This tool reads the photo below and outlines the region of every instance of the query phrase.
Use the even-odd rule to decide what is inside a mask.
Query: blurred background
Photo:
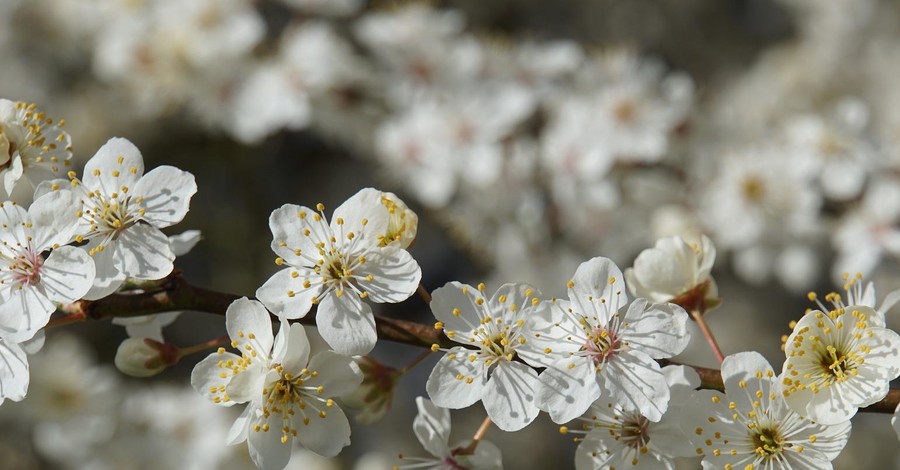
[[[822,294],[841,285],[842,272],[860,273],[875,283],[879,299],[900,286],[900,112],[900,4],[887,0],[521,0],[420,2],[341,0],[0,0],[0,98],[37,103],[50,117],[66,120],[78,169],[111,136],[128,137],[142,150],[148,169],[166,163],[194,173],[199,188],[186,219],[167,233],[199,229],[203,240],[175,264],[192,284],[249,296],[275,271],[267,223],[269,212],[285,203],[326,205],[328,213],[361,188],[371,186],[398,194],[419,216],[418,237],[410,250],[423,269],[423,284],[430,291],[451,280],[487,283],[491,291],[504,282],[523,281],[539,287],[546,297],[565,295],[565,283],[581,262],[597,255],[613,258],[623,270],[660,236],[708,234],[718,248],[715,276],[724,304],[707,317],[725,352],[760,350],[778,370],[783,360],[780,338],[811,304],[805,298],[810,289]],[[0,408],[0,466],[4,469],[252,468],[244,444],[227,449],[220,444],[235,415],[206,403],[188,387],[188,377],[200,354],[148,380],[129,379],[111,367],[116,348],[127,335],[121,326],[98,322],[50,330],[44,350],[33,357],[30,396]],[[431,357],[400,380],[390,413],[375,424],[353,423],[352,445],[330,462],[298,450],[289,468],[390,469],[403,455],[427,456],[412,433],[415,402],[437,357]],[[568,468],[576,446],[544,415],[524,430],[510,435],[493,428],[486,437],[503,451],[505,468]],[[862,414],[853,420],[853,434],[835,468],[883,469],[900,467],[900,451],[887,415]],[[166,340],[184,347],[223,335],[224,325],[220,316],[186,312],[164,330]],[[424,302],[416,296],[401,304],[373,306],[379,314],[431,324],[434,320]],[[453,442],[470,438],[485,415],[480,405],[453,414]],[[400,368],[421,352],[403,345],[379,344],[372,356],[387,365]],[[715,360],[695,330],[696,341],[678,359],[697,365],[715,366]],[[699,468],[699,460],[684,460],[678,468]]]

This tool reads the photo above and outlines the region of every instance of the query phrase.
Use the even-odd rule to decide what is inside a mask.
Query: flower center
[[[616,354],[622,345],[615,331],[612,331],[605,328],[597,328],[588,333],[588,338],[583,348],[594,361],[596,363],[600,363],[604,362]]]
[[[622,441],[625,445],[634,449],[641,449],[645,447],[650,440],[649,431],[649,420],[643,416],[637,415],[632,417],[623,423],[621,434]]]
[[[828,345],[825,352],[820,359],[820,364],[823,369],[823,377],[833,382],[842,382],[848,380],[852,375],[856,369],[856,355],[851,353],[847,354],[839,350],[834,345]]]
[[[308,425],[315,414],[320,420],[327,417],[326,409],[334,405],[333,400],[322,397],[325,390],[323,386],[312,386],[304,383],[318,376],[318,372],[303,368],[297,376],[284,372],[281,364],[275,364],[271,367],[280,373],[280,377],[261,390],[264,397],[262,411],[263,425],[256,424],[253,429],[257,432],[261,431],[268,432],[270,428],[269,422],[275,416],[280,416],[281,422],[279,427],[282,432],[281,443],[288,443],[292,437],[296,437],[297,433],[294,417],[299,413],[304,426]]]
[[[623,100],[616,105],[613,111],[616,120],[623,124],[628,124],[634,122],[637,116],[637,106],[635,102],[631,100]]]
[[[134,199],[129,196],[120,198],[120,194],[114,192],[108,197],[97,190],[87,193],[88,199],[85,203],[85,209],[81,215],[91,223],[89,232],[84,238],[91,238],[95,236],[105,236],[108,240],[102,241],[101,246],[109,240],[115,240],[123,231],[136,224],[143,216],[146,210],[142,207],[143,199],[139,197]],[[124,186],[122,190],[128,190]]]
[[[41,270],[44,260],[40,253],[36,253],[31,248],[26,248],[16,256],[9,268],[12,275],[12,281],[21,286],[32,286],[38,284],[41,279]]]
[[[767,458],[781,453],[784,446],[784,439],[777,430],[772,428],[763,427],[757,428],[752,437],[755,448],[755,452],[761,457]]]
[[[742,192],[746,200],[752,202],[759,202],[762,200],[764,193],[764,185],[761,179],[755,176],[751,176],[744,179],[742,183]]]

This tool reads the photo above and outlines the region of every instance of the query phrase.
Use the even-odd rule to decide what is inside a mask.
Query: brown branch
[[[114,294],[97,301],[82,300],[62,306],[59,311],[66,315],[51,321],[51,325],[61,325],[84,320],[100,320],[117,317],[133,317],[175,311],[195,311],[224,315],[229,305],[240,296],[201,288],[191,285],[176,272],[159,285],[157,290],[147,292]],[[431,347],[434,343],[446,348],[457,346],[433,326],[375,315],[376,329],[380,339],[421,347]],[[701,389],[724,390],[724,384],[719,370],[688,365],[696,371],[701,379]],[[892,389],[884,399],[859,411],[893,413],[900,402],[900,389]],[[315,326],[315,314],[312,312],[298,321],[307,325]],[[681,365],[678,361],[660,360],[661,365]]]

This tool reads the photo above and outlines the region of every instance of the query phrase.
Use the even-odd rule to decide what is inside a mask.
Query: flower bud
[[[696,243],[689,243],[677,236],[659,239],[654,247],[641,252],[635,260],[633,268],[626,269],[625,275],[628,288],[637,297],[641,297],[657,303],[669,302],[677,304],[687,310],[707,310],[719,304],[716,284],[710,275],[715,258],[715,249],[709,238],[702,236]]]
[[[147,338],[133,337],[127,339],[120,344],[115,357],[115,365],[124,374],[135,377],[150,377],[158,374],[177,361],[178,357],[176,348],[172,344],[158,342]]]

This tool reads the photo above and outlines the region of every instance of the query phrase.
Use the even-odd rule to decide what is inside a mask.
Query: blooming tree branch
[[[53,319],[49,325],[61,325],[80,321],[135,317],[179,310],[201,312],[219,315],[224,315],[229,305],[241,296],[229,293],[216,291],[192,285],[176,270],[165,279],[155,284],[155,289],[133,293],[114,294],[99,300],[83,300],[60,306],[59,310],[64,316]],[[379,339],[420,347],[431,347],[434,343],[443,347],[452,347],[453,343],[438,330],[429,325],[375,315],[375,324]],[[719,370],[691,365],[701,379],[700,389],[724,390],[724,383]],[[885,398],[860,410],[866,412],[893,413],[900,402],[900,389],[891,389]],[[315,325],[315,314],[296,320],[305,325]],[[680,363],[662,358],[659,363],[664,366]]]

